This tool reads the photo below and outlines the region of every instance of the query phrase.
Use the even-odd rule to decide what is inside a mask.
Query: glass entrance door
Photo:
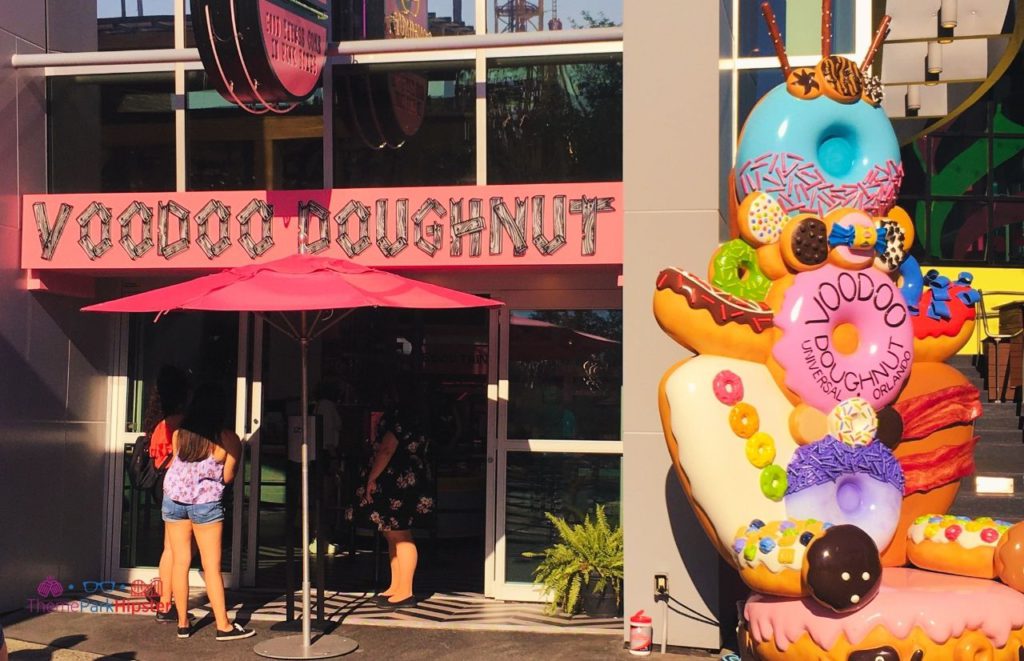
[[[487,596],[510,600],[540,601],[542,593],[532,584],[533,572],[541,560],[523,554],[542,551],[559,541],[545,514],[550,513],[577,524],[600,503],[614,524],[620,521],[622,338],[621,293],[617,292],[546,293],[540,301],[535,293],[494,293],[508,305],[500,311],[500,355],[497,394],[498,413],[494,455],[496,459],[494,508],[493,577],[488,586]],[[567,300],[575,302],[573,307],[555,307]]]
[[[122,315],[115,354],[118,358],[113,385],[111,418],[113,422],[111,471],[108,483],[109,501],[110,542],[106,554],[109,577],[117,581],[150,581],[157,577],[164,536],[159,503],[150,490],[134,489],[128,477],[128,468],[134,448],[152,416],[156,378],[162,367],[172,366],[186,373],[191,389],[208,382],[222,386],[231,405],[224,418],[246,442],[252,430],[251,395],[248,374],[255,353],[249,339],[250,316],[233,313],[210,313],[190,312],[164,315],[157,324],[149,314]],[[250,474],[248,464],[253,449],[245,442],[239,478],[225,493],[226,514],[223,543],[223,569],[227,586],[238,585],[242,560],[242,534],[247,528],[245,514]],[[196,571],[189,582],[201,585],[201,579]],[[199,557],[193,557],[193,569],[199,568]]]

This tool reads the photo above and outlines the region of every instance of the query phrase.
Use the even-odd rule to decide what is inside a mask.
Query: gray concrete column
[[[653,574],[667,572],[672,599],[714,620],[718,617],[718,556],[701,529],[674,474],[662,434],[657,407],[657,385],[663,373],[687,353],[660,331],[651,311],[656,276],[663,267],[679,266],[702,274],[719,239],[721,220],[719,209],[720,147],[729,143],[720,139],[719,2],[626,1],[624,21],[624,146],[625,216],[624,279],[623,490],[625,533],[625,619],[641,608],[654,617],[656,643],[662,641],[662,606],[654,602]],[[668,644],[718,649],[720,642],[718,626],[668,612]],[[685,612],[683,607],[673,604],[673,610]]]

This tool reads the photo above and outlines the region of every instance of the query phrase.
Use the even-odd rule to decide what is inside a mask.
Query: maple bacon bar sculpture
[[[663,331],[696,355],[672,366],[659,384],[659,404],[665,436],[677,473],[707,535],[754,592],[744,608],[741,638],[745,659],[1021,659],[1024,652],[1024,524],[947,515],[962,478],[973,473],[974,421],[981,413],[978,390],[945,362],[971,338],[978,295],[967,272],[954,281],[933,271],[924,274],[910,253],[916,231],[910,215],[894,205],[903,174],[897,137],[880,105],[882,88],[868,67],[888,30],[885,18],[862,65],[830,52],[830,4],[823,5],[822,59],[816,67],[790,67],[769,3],[762,6],[786,81],[760,99],[742,128],[732,175],[731,238],[711,257],[706,278],[678,268],[666,268],[655,283],[654,314]]]

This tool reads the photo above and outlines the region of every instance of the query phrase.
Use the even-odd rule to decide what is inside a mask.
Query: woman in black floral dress
[[[431,486],[432,477],[427,459],[430,442],[422,422],[423,417],[410,409],[394,409],[384,414],[378,424],[372,449],[371,462],[361,473],[361,485],[356,492],[360,514],[378,527],[388,542],[392,584],[376,598],[378,605],[387,608],[402,608],[415,605],[413,582],[418,556],[411,529],[434,510]]]

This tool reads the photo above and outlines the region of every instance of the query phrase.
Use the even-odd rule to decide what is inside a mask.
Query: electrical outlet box
[[[654,575],[654,590],[656,595],[661,595],[668,594],[669,590],[668,581],[668,573],[658,573]]]

